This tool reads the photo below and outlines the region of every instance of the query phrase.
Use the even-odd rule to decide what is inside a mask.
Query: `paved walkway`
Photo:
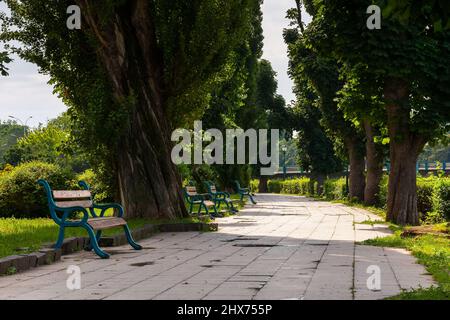
[[[258,195],[259,204],[255,206],[250,205],[237,216],[219,219],[220,228],[218,233],[163,233],[141,242],[145,249],[139,252],[133,251],[126,247],[111,248],[112,257],[108,260],[97,259],[92,253],[83,252],[63,257],[62,262],[42,267],[12,276],[0,278],[0,299],[379,299],[397,294],[406,289],[431,286],[433,282],[422,266],[404,250],[356,245],[357,241],[388,235],[390,231],[383,225],[358,224],[368,220],[379,220],[375,216],[363,210],[325,202],[314,201],[301,197],[273,195]],[[69,291],[66,286],[68,276],[66,272],[68,265],[78,265],[82,270],[81,290]],[[367,288],[368,266],[378,266],[381,273],[381,290],[372,291]]]

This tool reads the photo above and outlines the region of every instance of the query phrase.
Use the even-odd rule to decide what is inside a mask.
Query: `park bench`
[[[186,186],[183,190],[184,196],[189,205],[189,213],[191,214],[193,213],[194,205],[199,205],[197,214],[200,216],[202,209],[205,209],[206,214],[211,216],[211,218],[220,217],[220,215],[217,210],[215,202],[207,199],[211,196],[208,194],[198,194],[195,186]],[[210,214],[210,208],[213,208],[213,213]]]
[[[242,188],[240,185],[239,181],[236,180],[234,181],[235,185],[236,191],[240,196],[240,200],[243,201],[244,197],[247,196],[248,196],[250,200],[253,204],[257,204],[253,197],[254,195],[255,194],[251,193],[249,188]]]
[[[105,259],[109,258],[109,254],[105,252],[100,248],[98,243],[101,237],[103,230],[122,226],[129,244],[136,250],[140,250],[143,248],[133,240],[130,230],[126,222],[123,217],[124,211],[121,205],[117,204],[95,204],[92,199],[92,195],[88,184],[82,180],[78,183],[83,190],[60,191],[58,190],[53,191],[46,180],[39,180],[38,183],[43,186],[47,194],[49,208],[51,217],[60,228],[57,242],[54,248],[61,248],[64,240],[65,228],[80,227],[85,229],[89,235],[90,241],[89,247],[85,248],[89,251],[93,249],[98,256]],[[119,214],[116,216],[104,216],[109,209],[113,209]],[[74,219],[79,212],[83,215],[81,219]],[[100,214],[96,214],[99,210]]]
[[[234,202],[238,202],[240,200],[233,200],[228,192],[224,191],[218,191],[216,185],[211,181],[207,181],[206,180],[205,185],[211,198],[214,202],[216,205],[217,209],[220,209],[221,205],[225,204],[228,210],[232,213],[236,213],[240,210],[235,209]]]

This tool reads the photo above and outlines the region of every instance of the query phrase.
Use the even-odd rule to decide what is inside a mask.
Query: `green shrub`
[[[268,180],[268,191],[272,193],[283,193],[288,194],[309,196],[313,196],[317,194],[318,184],[312,181],[308,178],[294,178],[296,179],[280,180]]]
[[[268,192],[271,193],[281,193],[281,189],[282,185],[281,184],[281,180],[268,180],[267,187],[268,185]]]
[[[78,181],[86,181],[89,185],[95,200],[98,203],[107,202],[111,202],[113,197],[112,196],[110,188],[101,181],[96,174],[92,169],[89,169],[84,172],[78,175],[72,185],[72,188],[79,189]]]
[[[377,201],[376,207],[383,208],[381,209],[386,209],[387,207],[388,184],[389,176],[387,175],[383,175],[380,185],[380,190],[378,194],[377,193],[377,197],[378,203]]]
[[[418,209],[419,213],[423,221],[427,220],[427,215],[433,211],[433,198],[434,188],[437,179],[433,176],[425,178],[417,178],[417,187]]]
[[[347,193],[346,180],[345,178],[342,178],[338,179],[329,179],[324,182],[324,197],[328,200],[343,200],[347,198]]]
[[[282,184],[282,193],[288,194],[292,194],[297,195],[301,194],[300,187],[300,183],[299,179],[292,179],[290,180],[286,180],[282,181],[281,186]]]
[[[259,180],[257,179],[252,179],[250,182],[250,183],[249,187],[251,192],[253,193],[257,193],[259,189]]]
[[[69,182],[73,180],[73,176],[70,171],[61,169],[58,165],[35,161],[19,165],[11,170],[0,175],[0,217],[13,217],[26,218],[47,217],[49,214],[46,195],[43,188],[36,182],[40,179],[46,179],[54,189],[64,189],[68,187]]]
[[[433,203],[434,210],[441,215],[444,219],[450,220],[450,178],[441,178],[437,180],[434,188]]]

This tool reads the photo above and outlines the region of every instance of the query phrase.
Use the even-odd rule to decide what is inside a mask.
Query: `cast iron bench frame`
[[[54,247],[61,248],[64,240],[65,228],[69,228],[80,227],[86,230],[90,239],[90,244],[87,250],[92,250],[103,259],[107,259],[110,255],[100,248],[98,243],[101,237],[103,230],[121,226],[124,230],[128,243],[136,250],[142,250],[141,246],[135,242],[126,221],[123,219],[124,209],[120,204],[113,203],[109,204],[95,204],[92,198],[92,194],[87,183],[83,181],[79,181],[79,186],[84,190],[52,190],[48,182],[42,179],[37,182],[43,186],[47,194],[48,203],[51,217],[60,228],[57,242]],[[105,212],[110,209],[115,209],[118,213],[117,217],[105,217]],[[71,217],[73,213],[82,213],[83,217],[78,220],[72,220]],[[101,210],[99,216],[94,210]],[[57,213],[62,213],[59,217]]]

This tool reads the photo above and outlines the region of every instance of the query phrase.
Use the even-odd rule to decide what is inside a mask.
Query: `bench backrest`
[[[209,187],[211,192],[214,193],[218,192],[217,191],[216,186],[214,185],[210,185],[210,187]]]
[[[186,190],[186,194],[189,196],[194,196],[198,195],[196,188],[197,187],[192,186],[188,186],[184,189]]]
[[[57,207],[62,208],[76,207],[89,208],[93,207],[92,195],[89,190],[73,190],[69,191],[65,190],[58,190],[53,192],[53,198]]]

